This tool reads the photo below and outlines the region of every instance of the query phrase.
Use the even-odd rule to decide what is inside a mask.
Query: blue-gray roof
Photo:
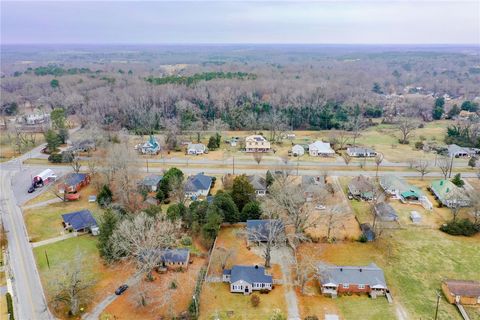
[[[232,283],[242,280],[251,284],[254,283],[272,283],[272,275],[265,275],[265,268],[261,266],[243,266],[237,265],[233,266],[231,270],[224,270],[224,274],[228,274],[229,271],[231,276],[229,281]]]
[[[187,263],[189,258],[189,248],[180,248],[178,249],[152,249],[144,250],[140,255],[140,260],[147,258],[147,260],[157,261],[164,263],[176,263],[178,262]]]
[[[363,234],[367,240],[368,241],[374,241],[375,239],[375,234],[369,223],[368,223],[359,224]]]
[[[325,269],[319,267],[322,270],[320,276],[322,284],[333,284],[337,285],[342,284],[359,284],[368,285],[371,287],[376,286],[385,288],[387,287],[383,271],[376,264],[372,263],[370,265],[364,266],[332,266]]]
[[[186,183],[185,187],[185,191],[188,192],[196,192],[202,190],[209,190],[211,186],[212,182],[212,177],[200,173],[198,174],[193,176],[189,176]]]
[[[70,224],[75,231],[80,230],[88,228],[95,226],[97,226],[97,223],[92,214],[89,210],[82,210],[80,211],[64,214],[62,216],[64,222]]]
[[[269,236],[270,227],[272,226],[284,229],[284,225],[280,220],[274,219],[266,219],[264,220],[247,220],[246,224],[249,240],[263,241],[267,241]]]
[[[86,179],[87,174],[83,173],[70,173],[66,175],[64,181],[65,181],[65,185],[70,186],[74,186]]]
[[[145,177],[142,182],[142,185],[147,186],[157,186],[163,178],[163,176],[157,175],[152,174]]]

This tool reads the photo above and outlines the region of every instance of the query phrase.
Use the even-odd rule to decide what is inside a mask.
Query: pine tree
[[[113,259],[112,249],[112,245],[110,241],[111,236],[116,227],[118,220],[118,218],[115,212],[111,210],[106,210],[101,220],[99,228],[100,232],[99,234],[97,246],[99,250],[100,256],[102,256],[105,260],[110,261]]]

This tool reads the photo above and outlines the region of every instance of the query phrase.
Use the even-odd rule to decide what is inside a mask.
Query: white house
[[[292,150],[292,155],[295,156],[295,157],[304,155],[305,152],[305,148],[304,150],[303,146],[297,144],[293,146],[291,152]]]
[[[200,196],[204,196],[204,197],[208,196],[210,190],[213,182],[212,177],[204,175],[202,172],[198,174],[193,176],[189,176],[186,182],[184,190],[185,197],[193,198],[197,198]]]
[[[245,151],[248,152],[269,152],[271,147],[271,146],[270,142],[266,140],[267,139],[260,135],[252,135],[245,138]]]
[[[199,155],[204,154],[206,150],[206,146],[203,144],[199,143],[197,144],[189,143],[187,147],[186,153],[190,155]]]
[[[336,152],[331,148],[330,143],[326,143],[321,141],[315,141],[315,142],[309,145],[309,154],[312,156],[333,156]]]
[[[243,293],[245,296],[253,292],[251,291],[259,291],[264,290],[268,291],[272,290],[273,286],[273,280],[272,276],[265,273],[265,268],[261,266],[244,266],[236,265],[229,269],[225,269],[223,272],[223,282],[230,283],[230,292],[235,293]]]
[[[350,147],[348,148],[347,149],[347,154],[352,157],[375,157],[377,153],[373,149],[369,148],[361,147]]]

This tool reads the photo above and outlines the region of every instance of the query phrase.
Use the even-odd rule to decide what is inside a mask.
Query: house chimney
[[[258,265],[255,265],[255,269],[258,269]]]
[[[340,268],[340,271],[343,272],[343,268]]]
[[[359,272],[362,272],[362,268],[361,269],[360,267]]]

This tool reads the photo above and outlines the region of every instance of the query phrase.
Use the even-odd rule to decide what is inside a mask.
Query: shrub
[[[462,219],[464,220],[455,221],[451,221],[446,224],[442,225],[440,228],[440,230],[451,235],[456,235],[471,236],[475,234],[480,231],[480,226],[473,223],[470,220],[466,219]]]
[[[7,307],[7,311],[10,316],[10,320],[14,320],[14,311],[12,298],[10,293],[8,291],[6,294]]]
[[[415,144],[415,149],[420,150],[422,150],[424,145],[425,144],[421,141],[417,141]]]
[[[156,194],[156,199],[160,202],[164,201],[165,200],[165,196],[164,192],[160,189],[159,189]]]
[[[258,307],[258,306],[260,303],[260,297],[256,294],[252,294],[252,297],[251,295],[250,301],[253,307]]]
[[[363,234],[359,237],[358,241],[362,243],[366,243],[368,241],[367,237]]]
[[[311,315],[306,317],[305,316],[304,320],[319,320],[319,319],[318,317],[314,315]]]
[[[170,284],[170,289],[176,289],[178,286],[175,280],[173,280]]]
[[[186,235],[181,238],[181,244],[185,246],[189,246],[192,245],[193,242],[191,237]]]
[[[48,160],[49,162],[56,163],[60,163],[62,162],[62,158],[63,158],[61,154],[51,154],[50,156],[49,154]]]
[[[458,187],[463,187],[465,183],[461,178],[461,177],[460,173],[457,173],[451,181],[454,184]]]
[[[97,201],[100,206],[105,207],[109,205],[112,201],[113,196],[112,192],[107,185],[104,185],[101,190],[97,197]]]

